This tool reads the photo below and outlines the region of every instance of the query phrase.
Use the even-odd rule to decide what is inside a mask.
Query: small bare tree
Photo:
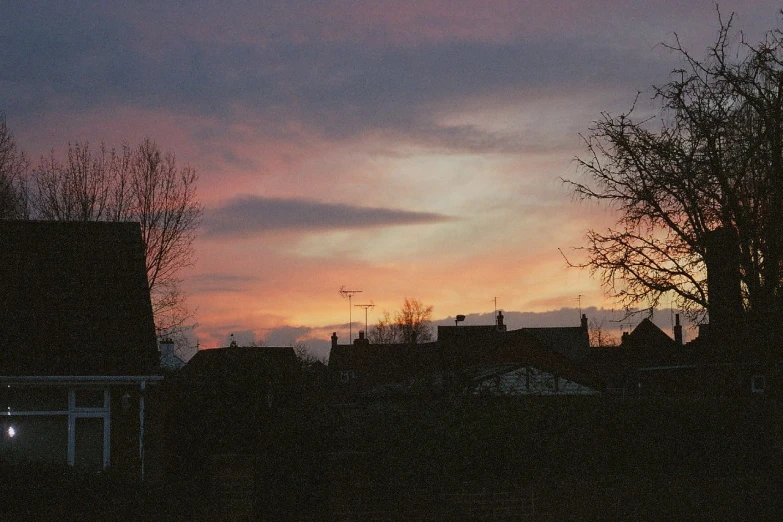
[[[619,345],[619,341],[616,335],[610,333],[605,326],[605,319],[598,320],[597,318],[590,319],[589,328],[589,338],[590,346],[594,348],[615,347]]]
[[[400,310],[396,312],[393,318],[389,312],[385,311],[370,333],[369,338],[374,344],[421,343],[432,341],[433,335],[431,321],[433,306],[426,306],[419,300],[406,297]]]

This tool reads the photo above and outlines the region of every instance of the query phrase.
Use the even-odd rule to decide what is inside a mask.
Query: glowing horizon
[[[628,109],[638,92],[664,82],[679,62],[659,44],[677,35],[698,56],[715,38],[717,19],[714,2],[666,3],[603,1],[595,3],[492,0],[477,8],[475,2],[427,0],[414,2],[292,2],[286,4],[189,2],[185,6],[155,5],[153,14],[121,2],[108,2],[87,11],[54,3],[7,5],[0,26],[7,60],[0,72],[0,106],[19,145],[34,160],[75,140],[116,147],[148,136],[200,172],[199,195],[207,210],[196,246],[197,264],[182,273],[197,327],[192,335],[204,347],[227,345],[229,334],[272,342],[312,341],[323,352],[333,330],[347,341],[348,305],[337,292],[344,285],[364,290],[360,300],[375,303],[369,322],[411,296],[433,306],[435,320],[461,314],[493,312],[495,296],[502,310],[540,313],[576,307],[577,295],[584,307],[612,307],[589,274],[567,269],[561,253],[581,245],[587,227],[601,228],[611,221],[605,210],[573,201],[559,179],[579,176],[573,158],[586,152],[580,138],[603,110],[615,113]],[[752,41],[777,26],[779,5],[773,1],[734,2],[721,4],[723,14],[736,12],[735,25]],[[654,115],[657,107],[645,94],[639,98],[638,109]],[[363,311],[356,308],[353,322],[363,324]]]

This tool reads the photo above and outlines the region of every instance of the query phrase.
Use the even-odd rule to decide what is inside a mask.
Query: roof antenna
[[[341,286],[339,293],[343,298],[347,297],[349,300],[349,345],[353,344],[352,343],[352,314],[351,316],[352,309],[351,300],[353,295],[362,292],[362,290],[349,290],[345,289],[345,286]]]
[[[367,315],[368,309],[374,308],[375,306],[373,302],[372,301],[368,304],[362,304],[352,305],[356,307],[361,307],[365,309],[365,338],[369,339],[368,324]]]

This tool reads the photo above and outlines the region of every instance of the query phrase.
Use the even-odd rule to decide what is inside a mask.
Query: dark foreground
[[[781,410],[775,400],[696,398],[560,398],[512,399],[400,399],[336,405],[314,400],[295,401],[260,425],[257,444],[215,456],[176,447],[178,456],[145,483],[110,473],[82,474],[56,468],[5,463],[2,467],[3,520],[623,520],[777,520],[781,487]]]

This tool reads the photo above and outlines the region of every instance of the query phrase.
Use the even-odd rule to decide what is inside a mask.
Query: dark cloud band
[[[301,199],[281,199],[252,196],[245,196],[234,199],[223,207],[208,211],[204,221],[206,237],[245,237],[271,231],[301,231],[373,228],[407,225],[440,223],[453,218],[439,214],[383,208],[362,207],[343,204],[333,204]]]

